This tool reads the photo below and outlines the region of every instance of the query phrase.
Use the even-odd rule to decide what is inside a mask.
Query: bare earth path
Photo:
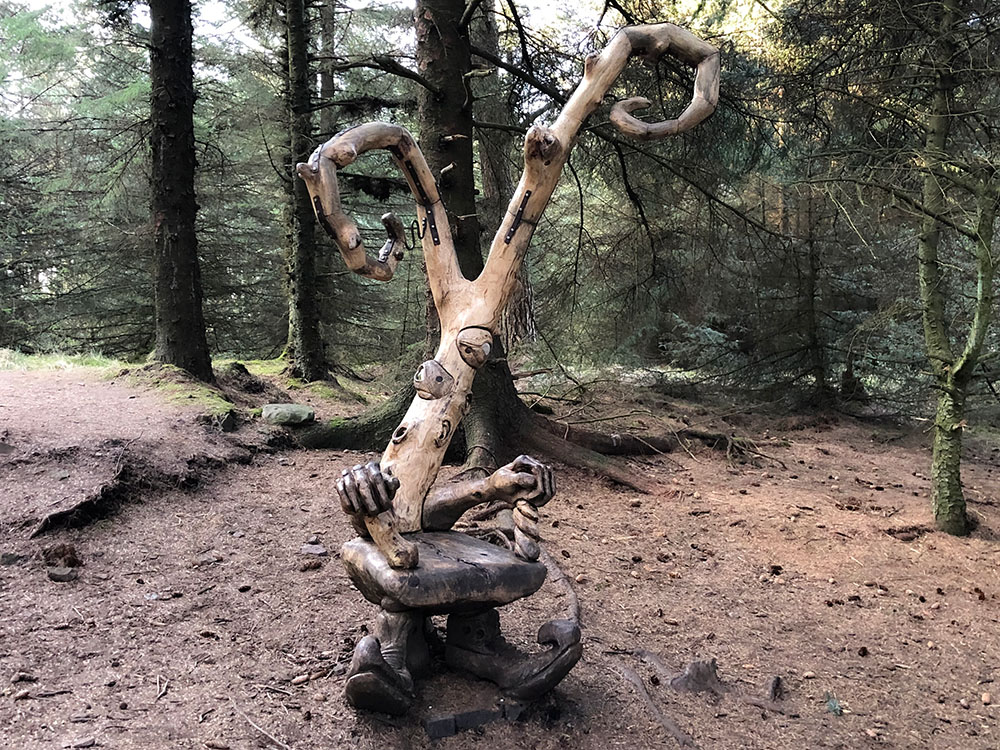
[[[0,747],[57,748],[80,742],[106,748],[426,748],[677,748],[623,673],[635,670],[654,705],[704,748],[1000,748],[1000,675],[1000,471],[994,446],[973,443],[964,478],[979,529],[967,540],[929,532],[924,436],[845,420],[747,420],[736,430],[756,438],[763,451],[783,463],[732,466],[707,449],[632,463],[659,483],[653,496],[626,492],[577,471],[561,469],[559,496],[543,510],[545,546],[575,582],[585,625],[583,660],[551,697],[513,722],[498,722],[431,743],[420,722],[427,717],[495,706],[499,696],[491,687],[445,672],[422,684],[417,709],[403,721],[353,713],[342,701],[343,677],[354,644],[375,612],[350,585],[335,555],[351,534],[330,494],[339,469],[366,458],[359,453],[270,451],[252,423],[227,436],[195,423],[197,411],[166,403],[159,394],[75,372],[0,372],[0,608]],[[126,463],[139,483],[115,513],[80,528],[58,529],[30,539],[39,517],[112,481]],[[724,695],[674,692],[639,650],[654,652],[675,672],[694,659],[717,658]],[[510,638],[528,648],[538,625],[560,613],[567,602],[547,583],[540,595],[503,612]],[[73,543],[84,564],[74,582],[50,582],[40,551],[59,542]],[[330,552],[318,569],[304,571],[300,546],[315,534]],[[772,710],[758,706],[773,676],[782,677],[787,695]]]

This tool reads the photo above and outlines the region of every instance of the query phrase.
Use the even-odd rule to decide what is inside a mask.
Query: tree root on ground
[[[657,721],[668,735],[674,738],[681,747],[696,747],[694,739],[680,728],[678,724],[670,717],[665,714],[654,701],[646,688],[642,679],[637,672],[622,661],[618,661],[617,666],[621,677],[632,685],[643,700],[649,712]]]
[[[684,428],[665,436],[599,432],[582,429],[532,414],[530,419],[533,425],[555,436],[604,455],[637,455],[668,454],[674,452],[679,448],[689,452],[688,443],[697,441],[715,450],[724,451],[730,463],[753,456],[765,459],[784,466],[783,462],[763,453],[752,439],[732,436],[719,432],[707,431],[695,428]]]
[[[649,495],[655,489],[653,484],[634,471],[595,451],[545,431],[527,428],[521,432],[520,436],[526,448],[545,455],[575,467],[590,470],[619,484]]]
[[[400,389],[386,402],[355,417],[343,419],[335,419],[293,429],[296,442],[303,447],[318,449],[382,450],[404,415],[415,393],[412,384]]]
[[[667,435],[645,435],[599,432],[565,424],[534,413],[510,389],[508,396],[487,418],[489,429],[477,429],[491,438],[488,445],[476,443],[468,451],[465,469],[469,476],[484,475],[518,454],[532,452],[545,455],[568,465],[588,470],[621,485],[645,494],[651,493],[656,486],[640,473],[609,457],[633,455],[667,455],[682,450],[693,456],[689,444],[697,442],[724,453],[730,463],[759,457],[785,467],[783,462],[763,453],[753,440],[695,428],[685,428]],[[302,447],[327,449],[379,450],[383,448],[403,416],[414,393],[411,387],[399,391],[387,402],[354,418],[334,420],[294,429],[295,438]],[[500,422],[505,429],[496,429]]]
[[[565,619],[571,620],[578,626],[582,626],[581,606],[577,595],[568,577],[552,556],[542,547],[539,560],[547,567],[550,581],[562,590],[566,600],[565,604],[566,612]]]

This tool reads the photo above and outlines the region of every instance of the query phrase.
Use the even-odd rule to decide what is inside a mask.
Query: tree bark
[[[948,392],[942,392],[939,397],[934,426],[931,478],[932,484],[932,504],[936,523],[939,529],[953,535],[965,535],[969,529],[965,502],[960,473],[962,446],[963,418],[966,396],[964,390],[952,387]]]
[[[336,52],[337,14],[338,3],[334,0],[326,0],[319,8],[321,29],[320,36],[323,60],[320,65],[319,75],[320,85],[320,102],[322,106],[319,112],[319,136],[321,140],[329,139],[340,129],[337,120],[337,107],[330,105],[336,91],[335,57]]]
[[[965,402],[964,384],[955,382],[954,359],[945,311],[946,294],[939,254],[941,223],[938,217],[947,211],[946,194],[932,166],[941,162],[946,151],[952,118],[955,82],[951,67],[955,51],[953,33],[956,11],[952,0],[945,0],[939,28],[940,34],[935,43],[932,56],[935,79],[931,108],[927,117],[924,156],[928,163],[923,180],[923,203],[926,210],[918,238],[919,283],[926,351],[940,392],[935,419],[931,473],[932,481],[932,502],[936,523],[941,530],[956,535],[965,535],[969,528],[960,476],[961,454],[961,435]]]
[[[338,450],[344,449],[359,450],[380,450],[385,446],[416,393],[411,384],[399,390],[386,402],[356,417],[337,419],[298,428],[294,432],[296,441],[304,447]]]
[[[806,262],[804,282],[805,286],[803,300],[805,306],[803,320],[805,326],[810,369],[814,382],[814,401],[817,406],[827,406],[833,398],[833,392],[829,384],[824,345],[822,341],[818,310],[820,262],[819,253],[816,245],[817,221],[814,211],[814,193],[811,186],[805,186],[805,219],[804,223]]]
[[[194,101],[191,0],[150,0],[151,151],[152,155],[151,210],[154,234],[156,342],[154,360],[183,368],[199,379],[210,382],[214,380],[202,308],[202,293],[195,222],[198,208],[194,183],[196,160],[193,119]]]
[[[288,186],[289,209],[286,236],[286,291],[288,298],[288,342],[286,352],[291,373],[307,381],[324,380],[330,375],[321,331],[316,256],[315,217],[307,186],[300,180],[293,180]],[[285,19],[287,62],[286,106],[288,121],[290,164],[295,164],[308,158],[312,148],[312,90],[309,61],[310,25],[305,0],[285,0]]]
[[[472,98],[465,75],[472,69],[468,39],[459,26],[465,7],[464,0],[418,0],[414,13],[417,42],[416,55],[418,72],[436,89],[436,93],[419,87],[417,120],[422,151],[437,182],[441,197],[446,207],[460,269],[467,279],[476,279],[483,269],[483,258],[480,246],[480,227],[475,204],[476,189],[473,165],[473,131]]]

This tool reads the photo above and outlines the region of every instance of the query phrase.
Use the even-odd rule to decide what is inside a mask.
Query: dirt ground
[[[569,576],[582,605],[584,658],[554,693],[513,721],[498,721],[432,743],[421,722],[427,718],[498,705],[496,689],[443,669],[421,684],[412,715],[397,719],[353,712],[343,701],[343,681],[353,648],[376,612],[352,587],[335,553],[352,535],[331,489],[340,470],[368,454],[283,449],[272,431],[250,420],[228,435],[197,422],[198,408],[166,401],[160,392],[83,370],[0,373],[0,746],[12,748],[372,748],[671,748],[679,745],[654,713],[671,720],[701,748],[1000,748],[1000,629],[1000,447],[970,440],[964,478],[978,530],[960,540],[929,530],[927,436],[915,429],[838,417],[796,418],[721,413],[696,405],[669,405],[697,419],[751,438],[771,460],[731,465],[722,453],[705,448],[628,462],[657,483],[652,495],[624,491],[583,472],[558,466],[559,495],[542,510],[545,546]],[[507,636],[528,648],[539,625],[562,614],[568,602],[562,590],[548,582],[538,595],[503,610]],[[677,673],[693,660],[715,658],[724,694],[673,691],[650,653]],[[60,543],[72,544],[83,563],[70,582],[50,581],[42,551]],[[33,535],[44,517],[86,499],[99,501],[64,520],[83,525]],[[314,535],[330,551],[327,557],[307,558],[299,550]],[[765,700],[773,677],[780,676],[786,695],[771,707]],[[320,559],[320,569],[302,570],[308,559]],[[640,677],[642,692],[626,678]]]

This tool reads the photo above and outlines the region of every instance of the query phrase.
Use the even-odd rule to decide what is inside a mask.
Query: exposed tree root
[[[566,598],[566,614],[565,619],[569,619],[578,625],[582,625],[581,607],[577,594],[565,573],[562,569],[543,547],[539,559],[547,568],[550,581],[562,590]]]
[[[730,462],[756,457],[782,463],[763,454],[752,440],[694,428],[686,428],[667,435],[644,435],[599,432],[565,424],[534,413],[519,398],[505,360],[488,363],[478,374],[474,386],[473,411],[463,420],[461,434],[465,437],[463,478],[487,475],[522,452],[540,454],[578,468],[586,469],[626,487],[649,494],[654,485],[632,469],[608,456],[669,454],[682,449],[690,454],[689,443],[697,442],[724,453]],[[386,403],[356,418],[340,419],[294,429],[294,436],[301,446],[311,448],[373,450],[382,450],[405,413],[414,392],[411,386],[399,391]]]
[[[779,463],[781,462],[761,452],[752,440],[694,428],[684,428],[665,436],[618,433],[607,433],[583,429],[533,414],[532,421],[537,427],[575,444],[605,455],[642,455],[671,453],[679,449],[687,450],[688,442],[697,441],[715,450],[725,451],[727,460],[734,461],[751,456],[755,456]]]
[[[694,739],[680,728],[677,723],[663,712],[650,696],[641,678],[636,671],[620,660],[618,666],[619,672],[623,679],[630,683],[642,699],[649,712],[657,721],[668,735],[674,738],[681,747],[696,747]]]
[[[294,436],[299,445],[309,448],[340,450],[346,449],[359,450],[382,450],[402,418],[415,394],[412,385],[407,385],[396,392],[388,401],[356,417],[332,420],[292,429]]]
[[[213,473],[231,463],[247,464],[253,456],[249,451],[235,451],[225,457],[199,455],[191,457],[176,471],[166,471],[158,469],[140,457],[128,457],[127,452],[129,447],[126,443],[115,461],[113,473],[96,491],[42,516],[31,532],[30,538],[35,538],[49,531],[64,528],[79,528],[114,514],[125,504],[139,499],[142,494],[154,490],[174,488],[195,488]],[[101,446],[106,449],[114,446],[115,441],[108,441]]]
[[[612,459],[586,447],[581,446],[543,430],[527,428],[519,433],[523,444],[528,451],[543,454],[567,464],[592,471],[617,483],[643,493],[650,494],[654,488],[653,484],[626,467],[620,465]]]

